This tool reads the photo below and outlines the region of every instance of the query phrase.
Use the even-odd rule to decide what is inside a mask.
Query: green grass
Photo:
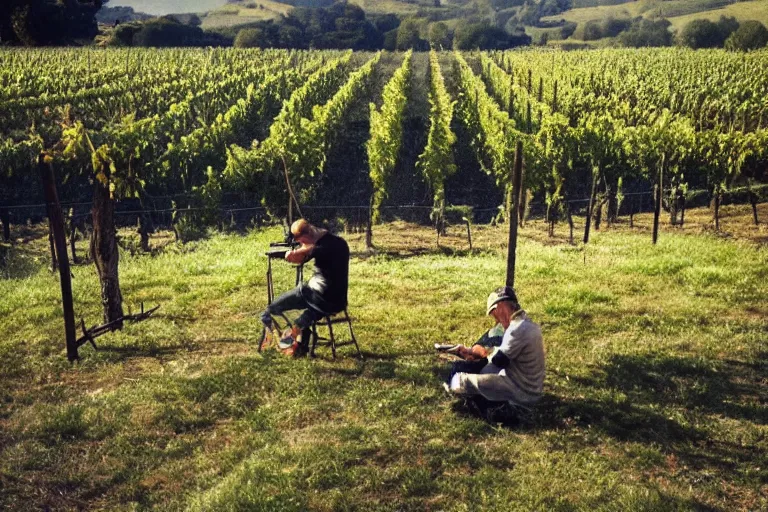
[[[286,15],[292,10],[292,6],[280,2],[269,0],[255,0],[252,2],[247,2],[243,5],[233,4],[227,4],[219,8],[208,12],[202,18],[202,29],[212,29],[238,26],[271,19],[277,19],[284,15]],[[257,6],[254,8],[249,6],[253,4]]]
[[[325,350],[317,360],[287,360],[272,350],[256,353],[257,313],[266,303],[264,247],[279,231],[218,235],[182,247],[171,244],[152,255],[121,254],[121,283],[126,304],[162,305],[156,317],[98,339],[98,352],[85,345],[75,367],[66,363],[57,278],[47,271],[44,239],[2,249],[18,269],[0,280],[0,507],[5,509],[176,510],[755,510],[766,508],[768,391],[767,347],[768,253],[763,245],[700,233],[674,234],[665,229],[657,246],[651,245],[646,226],[596,232],[587,248],[562,243],[563,226],[554,240],[548,239],[540,222],[521,229],[517,291],[529,314],[543,326],[548,369],[544,398],[531,416],[514,425],[489,424],[473,416],[443,393],[439,383],[450,363],[430,350],[433,342],[472,342],[490,323],[482,313],[488,291],[504,279],[504,229],[475,225],[471,253],[456,226],[438,249],[430,230],[401,222],[375,228],[376,255],[365,255],[362,234],[347,235],[352,248],[350,310],[365,359],[359,362],[345,346],[335,362]],[[86,265],[73,267],[76,311],[90,325],[98,323],[100,306],[94,268]],[[281,265],[274,270],[279,291],[291,286],[291,270]]]
[[[722,16],[731,16],[742,22],[749,20],[757,20],[768,26],[768,3],[764,0],[755,0],[741,1],[729,4],[727,0],[640,0],[635,2],[612,5],[572,9],[553,16],[543,17],[542,20],[549,21],[565,20],[582,25],[590,21],[600,21],[608,18],[629,19],[641,16],[650,19],[661,17],[667,18],[671,22],[674,29],[679,31],[689,22],[695,19],[708,19],[715,22]],[[535,35],[539,33],[534,27],[525,27],[529,34]]]

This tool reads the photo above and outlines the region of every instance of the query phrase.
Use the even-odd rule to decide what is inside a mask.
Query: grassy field
[[[650,244],[650,215],[595,232],[588,247],[568,244],[565,225],[550,239],[540,221],[529,222],[521,230],[517,290],[528,313],[543,326],[548,362],[545,396],[533,414],[511,425],[489,424],[469,414],[439,386],[450,362],[432,351],[432,342],[470,342],[491,324],[483,314],[486,295],[505,275],[505,229],[474,225],[472,252],[459,225],[451,228],[439,247],[431,229],[401,222],[375,227],[376,254],[365,254],[362,234],[346,234],[352,248],[350,310],[365,359],[359,362],[346,346],[335,361],[323,350],[318,359],[287,360],[274,351],[256,353],[257,316],[266,301],[264,248],[280,236],[279,229],[222,234],[180,247],[165,237],[153,238],[153,255],[121,253],[121,287],[127,304],[163,305],[155,318],[98,339],[99,351],[83,346],[79,364],[66,363],[57,278],[47,270],[46,243],[38,226],[14,230],[15,246],[0,245],[0,355],[0,508],[10,510],[442,510],[765,510],[768,505],[768,345],[768,233],[765,225],[750,226],[748,207],[724,206],[723,233],[712,232],[707,210],[689,211],[685,230],[664,226],[658,246]],[[89,325],[99,322],[99,289],[91,264],[73,267],[76,311]],[[276,267],[277,289],[290,287],[290,268]],[[765,223],[768,204],[759,211]],[[126,242],[136,234],[123,230]]]
[[[290,5],[269,0],[255,0],[251,2],[246,2],[242,5],[234,4],[229,4],[214,10],[208,12],[202,18],[202,29],[211,29],[235,26],[247,24],[270,19],[279,19],[282,15],[286,15],[293,9]]]
[[[672,0],[668,1],[650,0],[640,0],[640,1],[614,5],[572,9],[557,15],[541,18],[545,21],[565,20],[579,24],[584,24],[590,21],[600,21],[608,18],[627,19],[643,16],[650,19],[658,17],[663,17],[668,19],[676,30],[680,30],[684,25],[694,19],[708,19],[716,22],[721,16],[731,16],[742,22],[748,20],[757,20],[768,26],[768,0],[755,0],[739,2],[726,5],[726,0]],[[527,27],[527,32],[535,36],[537,31]]]
[[[768,26],[768,1],[764,0],[756,0],[735,3],[720,9],[715,9],[693,14],[683,15],[669,18],[674,28],[678,30],[694,19],[708,19],[712,21],[717,21],[722,16],[734,17],[741,22],[748,20],[756,20]]]

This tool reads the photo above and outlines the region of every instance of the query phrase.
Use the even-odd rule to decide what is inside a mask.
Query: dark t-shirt
[[[307,284],[302,286],[302,294],[309,304],[314,308],[326,313],[335,313],[343,310],[347,304],[348,277],[349,265],[349,247],[344,239],[327,232],[315,244],[309,258],[315,260],[315,271]]]

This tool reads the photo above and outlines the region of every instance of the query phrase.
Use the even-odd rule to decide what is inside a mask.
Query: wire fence
[[[241,224],[263,224],[274,223],[275,219],[265,206],[252,206],[242,200],[223,205],[211,206],[175,206],[172,201],[181,198],[196,198],[194,194],[184,193],[180,194],[155,196],[147,194],[142,200],[144,207],[138,199],[129,199],[117,202],[114,214],[122,225],[134,223],[140,217],[146,217],[155,225],[173,225],[177,220],[198,214],[218,216],[220,223]],[[307,217],[314,221],[340,221],[345,224],[358,225],[367,223],[369,205],[336,204],[332,205],[303,205],[302,210],[308,213]],[[384,221],[398,219],[423,223],[432,222],[433,205],[420,204],[382,205],[381,210]],[[615,205],[618,209],[615,216],[623,216],[652,211],[654,203],[652,191],[633,191],[620,194],[621,200]],[[0,214],[4,210],[12,216],[11,222],[17,223],[25,219],[41,219],[47,215],[47,203],[14,204],[4,205],[0,203]],[[730,198],[732,203],[749,201],[748,193],[757,194],[759,203],[765,201],[768,190],[768,184],[760,184],[749,187],[739,187],[723,191],[723,198]],[[490,222],[504,212],[505,205],[460,205],[470,212],[472,222],[481,224]],[[67,200],[59,203],[63,210],[68,211],[68,220],[73,223],[86,222],[91,215],[92,202],[87,201]],[[712,197],[712,191],[703,189],[684,191],[686,207],[702,206]],[[567,205],[567,210],[574,216],[585,215],[590,197],[564,199],[562,203]],[[545,201],[533,200],[525,204],[526,216],[531,219],[546,217],[548,205]],[[664,189],[664,196],[669,204],[676,189]],[[155,205],[160,202],[166,203],[159,207]],[[606,197],[602,193],[600,201]]]

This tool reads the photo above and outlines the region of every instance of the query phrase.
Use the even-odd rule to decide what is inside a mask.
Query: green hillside
[[[740,22],[748,20],[757,20],[768,25],[768,0],[756,0],[739,2],[732,0],[641,0],[613,5],[603,5],[571,9],[556,15],[542,17],[541,21],[545,23],[553,23],[561,21],[576,23],[579,27],[591,21],[599,21],[611,18],[618,19],[630,19],[641,17],[648,19],[666,18],[671,22],[673,30],[679,30],[693,19],[708,19],[715,22],[722,16],[734,17]],[[527,31],[533,35],[535,40],[537,29],[533,27],[527,27]]]
[[[236,3],[231,3],[209,12],[205,16],[201,17],[202,21],[202,28],[209,29],[242,25],[270,19],[276,19],[289,12],[293,8],[289,4],[268,0],[249,0]]]
[[[520,26],[538,43],[545,32],[550,41],[564,40],[563,25],[574,25],[566,40],[579,42],[583,38],[584,27],[588,22],[603,21],[608,19],[629,20],[641,17],[649,20],[668,19],[671,23],[671,30],[678,31],[692,19],[708,19],[716,22],[721,16],[735,17],[740,22],[753,19],[768,25],[768,0],[640,0],[623,2],[619,0],[573,0],[569,2],[550,0],[535,0],[529,5],[519,0],[414,0],[350,0],[364,9],[369,16],[394,14],[401,18],[412,17],[420,20],[424,38],[431,24],[443,22],[452,29],[461,21],[486,21],[508,31]],[[313,0],[281,2],[270,0],[241,0],[211,11],[202,17],[204,29],[212,29],[239,26],[270,19],[279,19],[294,9],[292,4],[303,5],[322,4]],[[599,46],[610,40],[591,41],[590,44]],[[575,7],[558,13],[564,4]]]

